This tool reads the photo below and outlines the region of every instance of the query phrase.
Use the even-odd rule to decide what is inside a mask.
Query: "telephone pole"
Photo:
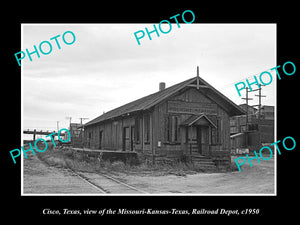
[[[248,131],[248,113],[249,115],[248,110],[248,106],[249,106],[248,102],[249,100],[253,100],[253,98],[249,98],[248,95],[248,93],[251,91],[247,90],[250,88],[246,87],[246,98],[242,98],[242,99],[246,100],[246,131]]]
[[[81,142],[83,149],[85,145],[84,142],[84,133],[83,132],[82,121],[90,118],[79,118],[80,120],[81,127],[80,130]]]
[[[261,88],[257,89],[255,89],[259,91],[259,94],[254,96],[258,96],[259,97],[258,112],[258,120],[260,120],[261,112],[261,99],[262,97],[266,97],[266,95],[261,95]]]
[[[249,100],[253,100],[253,98],[249,98],[248,95],[248,93],[251,91],[247,90],[250,88],[246,87],[246,98],[242,98],[242,99],[246,100],[246,122],[245,137],[245,145],[248,146],[248,113],[249,115],[248,110],[248,106],[249,106],[248,102]]]
[[[260,131],[261,117],[261,106],[262,108],[261,99],[262,97],[266,97],[265,95],[261,95],[261,87],[252,91],[259,91],[259,94],[254,96],[260,97],[259,98],[259,104],[254,106],[258,106],[258,114],[257,127],[259,138],[259,142],[261,145],[261,135]],[[263,86],[265,85],[260,85]]]
[[[71,121],[72,117],[70,116],[65,118],[69,120],[69,129],[71,126]]]
[[[78,118],[80,119],[80,123],[82,126],[82,121],[85,120],[90,119],[88,118]]]

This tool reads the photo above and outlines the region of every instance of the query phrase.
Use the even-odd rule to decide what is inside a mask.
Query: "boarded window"
[[[140,124],[141,119],[140,117],[136,117],[135,120],[135,140],[138,144],[140,141],[140,126],[141,122]]]
[[[100,130],[99,133],[99,149],[102,149],[103,145],[102,147],[103,141],[103,130]]]
[[[221,121],[220,117],[218,117],[214,115],[209,115],[208,118],[215,124],[217,128],[213,127],[212,125],[211,130],[211,143],[214,145],[221,144],[221,136],[220,138],[221,132]]]
[[[124,127],[124,138],[127,140],[129,140],[129,127]]]
[[[178,117],[173,115],[171,115],[166,117],[166,127],[165,125],[166,133],[166,138],[167,142],[176,142],[178,141],[179,133],[179,128]]]
[[[146,114],[144,117],[144,141],[147,143],[151,142],[150,141],[150,114]]]

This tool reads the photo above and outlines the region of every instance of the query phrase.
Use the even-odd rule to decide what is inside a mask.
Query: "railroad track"
[[[85,182],[97,189],[100,192],[104,194],[148,194],[148,193],[144,191],[125,183],[104,173],[85,173],[77,172],[69,168],[68,170],[72,173],[74,174]]]
[[[124,182],[109,175],[104,173],[97,173],[79,172],[74,170],[69,167],[70,168],[60,168],[68,173],[78,177],[79,178],[91,186],[99,192],[103,194],[148,194],[148,193]],[[47,166],[53,167],[52,166],[52,165],[47,162],[36,157],[39,161]],[[33,157],[32,155],[29,157]]]

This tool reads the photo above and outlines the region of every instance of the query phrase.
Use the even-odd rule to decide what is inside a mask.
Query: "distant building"
[[[71,138],[71,145],[74,147],[82,148],[84,144],[83,142],[84,140],[83,134],[84,136],[82,124],[78,123],[70,123],[69,132],[70,130]]]
[[[230,117],[230,133],[231,135],[239,133],[244,132],[247,130],[246,127],[246,115],[242,115],[238,116]],[[248,124],[251,123],[252,119],[256,117],[257,109],[251,106],[248,106]],[[246,104],[243,104],[239,105],[246,113],[247,110],[247,106]],[[256,129],[255,127],[251,126],[249,126],[250,130],[252,130]]]
[[[265,105],[260,108],[260,118],[259,115],[259,110],[252,106],[248,106],[248,124],[246,121],[246,115],[236,116],[230,118],[230,124],[231,146],[233,149],[238,148],[245,147],[243,148],[251,147],[255,146],[255,147],[259,146],[264,143],[270,143],[274,142],[274,106],[269,106]],[[247,111],[247,105],[245,104],[240,105],[240,107]],[[248,138],[248,140],[245,139]]]
[[[253,115],[253,114],[257,113],[258,110],[254,107],[249,105],[248,106],[248,113],[249,115]],[[239,105],[246,113],[247,109],[247,104],[241,104]],[[245,116],[244,114],[243,116]]]
[[[261,117],[266,120],[274,120],[274,106],[269,106],[265,105],[261,107]]]

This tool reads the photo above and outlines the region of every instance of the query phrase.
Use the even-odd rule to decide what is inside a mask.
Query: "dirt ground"
[[[159,175],[156,170],[155,174],[148,171],[143,173],[120,171],[115,172],[110,175],[124,182],[150,194],[181,194],[219,195],[236,194],[274,194],[275,187],[274,186],[274,158],[267,161],[263,161],[259,164],[253,160],[253,168],[247,162],[241,167],[242,171],[215,173],[180,173]],[[58,164],[54,166],[47,165],[35,156],[33,156],[28,159],[24,159],[24,194],[101,194],[97,190],[62,167]],[[83,172],[79,172],[89,179],[89,177],[101,185],[101,177],[95,172]]]
[[[254,167],[244,164],[241,172],[237,171],[233,172],[219,173],[201,173],[191,174],[184,176],[169,175],[163,176],[156,176],[146,175],[142,176],[134,175],[125,175],[121,173],[118,174],[118,178],[129,184],[140,188],[150,193],[173,194],[171,193],[200,194],[202,195],[209,194],[274,194],[275,187],[274,186],[274,159],[270,159],[269,161],[264,161],[259,164],[252,161]]]
[[[30,155],[27,159],[23,158],[23,193],[26,194],[94,194],[99,192],[88,184],[70,172],[62,168],[52,167],[47,165],[40,160],[35,156]]]

